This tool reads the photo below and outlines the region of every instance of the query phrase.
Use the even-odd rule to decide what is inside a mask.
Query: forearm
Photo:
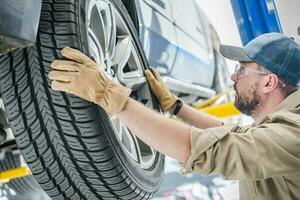
[[[204,128],[208,128],[220,126],[224,123],[220,120],[220,119],[208,114],[198,110],[184,103],[182,107],[178,113],[177,116],[178,117],[184,121],[196,127],[204,129]]]
[[[188,158],[190,154],[191,148],[189,135],[189,131],[190,127],[188,125],[181,123],[175,121],[159,114],[137,102],[132,99],[130,99],[126,104],[124,108],[117,116],[121,122],[125,124],[135,135],[147,144],[151,146],[155,149],[162,153],[174,158],[180,162],[185,163]]]

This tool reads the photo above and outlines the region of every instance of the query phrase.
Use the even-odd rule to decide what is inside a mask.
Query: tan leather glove
[[[129,98],[131,90],[109,79],[96,63],[90,58],[79,51],[66,46],[61,52],[64,57],[71,60],[55,60],[51,63],[51,67],[56,70],[50,72],[48,76],[53,81],[51,86],[53,90],[62,91],[70,93],[80,97],[86,100],[94,103],[102,107],[110,116],[116,114],[121,111],[124,107]]]
[[[154,94],[158,100],[163,111],[166,112],[166,111],[173,112],[173,108],[175,104],[178,97],[173,94],[168,90],[160,76],[158,72],[155,70],[151,68],[150,70],[145,70],[145,75],[149,83],[151,89]]]

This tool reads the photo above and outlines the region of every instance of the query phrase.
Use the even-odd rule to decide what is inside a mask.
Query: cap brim
[[[224,57],[229,59],[231,60],[245,62],[249,61],[253,61],[246,53],[243,48],[239,47],[232,46],[226,45],[220,45],[220,52]]]

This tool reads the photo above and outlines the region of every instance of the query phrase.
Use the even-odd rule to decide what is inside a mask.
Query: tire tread
[[[103,132],[95,131],[106,129],[101,124],[103,119],[99,119],[99,111],[96,105],[86,102],[75,96],[51,90],[51,84],[47,76],[51,69],[50,64],[52,60],[61,58],[60,50],[66,45],[76,48],[82,48],[80,44],[78,18],[76,11],[78,7],[78,1],[68,0],[43,0],[42,11],[37,39],[37,44],[33,47],[15,51],[7,55],[0,57],[1,79],[1,93],[17,143],[28,165],[41,186],[52,199],[84,199],[88,200],[105,199],[142,199],[150,199],[152,192],[148,192],[139,188],[128,178],[116,156],[107,137]]]

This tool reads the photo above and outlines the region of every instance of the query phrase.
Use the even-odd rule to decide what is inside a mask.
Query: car
[[[143,71],[151,66],[160,72],[164,81],[171,91],[190,104],[209,98],[225,88],[228,80],[226,65],[218,50],[219,40],[218,35],[198,4],[193,0],[182,1],[178,0],[26,0],[2,0],[0,10],[1,21],[0,28],[0,76],[2,108],[5,114],[1,117],[9,121],[12,134],[8,133],[7,139],[2,141],[1,150],[3,154],[12,152],[16,156],[22,156],[35,178],[24,177],[18,186],[35,185],[34,180],[38,182],[41,192],[45,191],[51,199],[151,199],[158,190],[163,178],[164,156],[138,138],[115,117],[109,117],[102,108],[69,94],[51,90],[51,81],[46,77],[51,69],[50,64],[55,59],[62,59],[61,49],[68,46],[78,49],[90,56],[99,64],[99,70],[103,70],[108,77],[132,89],[131,97],[157,112],[161,112],[157,101],[151,93]],[[9,166],[4,156],[1,161],[4,166]],[[32,192],[29,186],[25,191]]]

